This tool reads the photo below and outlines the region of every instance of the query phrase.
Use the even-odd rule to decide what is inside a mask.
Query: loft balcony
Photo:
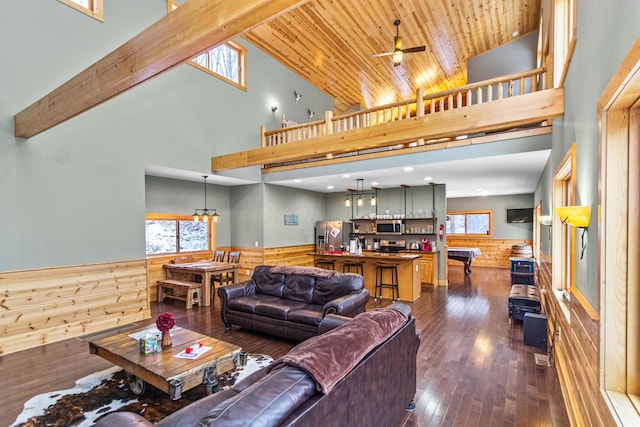
[[[479,82],[443,92],[425,95],[422,88],[417,90],[416,97],[398,102],[336,116],[326,111],[324,120],[291,125],[283,121],[283,128],[269,131],[261,126],[261,148],[212,157],[211,166],[213,172],[259,165],[264,172],[362,160],[448,148],[551,133],[550,119],[564,114],[564,90],[560,88],[543,89],[545,69],[537,69]]]

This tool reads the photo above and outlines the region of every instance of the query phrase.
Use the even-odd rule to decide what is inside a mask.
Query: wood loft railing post
[[[416,91],[415,107],[416,109],[416,117],[421,117],[425,115],[424,94],[424,87],[419,87]],[[417,140],[417,145],[425,145],[425,141],[423,137]],[[407,106],[407,117],[411,116],[410,115],[410,108],[408,103]],[[431,108],[433,108],[433,102],[431,102]]]
[[[325,113],[326,133],[328,134],[332,134],[334,133],[333,120],[333,112],[331,111],[326,111]]]
[[[266,126],[262,125],[261,127],[260,125],[260,129],[261,147],[263,147],[263,148],[267,146],[266,143],[266,139],[265,134],[266,130]]]
[[[425,112],[424,103],[424,89],[423,87],[419,87],[416,92],[416,116],[419,117],[424,116]]]

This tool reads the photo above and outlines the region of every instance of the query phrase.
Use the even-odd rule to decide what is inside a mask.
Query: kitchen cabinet
[[[436,286],[438,285],[438,252],[433,252],[429,253],[422,253],[421,257],[420,266],[421,271],[420,276],[421,283]]]

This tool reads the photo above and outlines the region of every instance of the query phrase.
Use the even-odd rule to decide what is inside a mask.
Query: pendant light
[[[214,207],[211,213],[207,207],[207,192],[206,181],[208,177],[207,175],[203,175],[204,185],[204,209],[195,209],[193,216],[195,221],[199,221],[201,216],[204,221],[210,218],[212,221],[217,223],[219,219],[219,215]]]
[[[354,204],[359,207],[364,206],[364,197],[369,197],[369,202],[371,206],[377,206],[377,192],[378,188],[373,188],[372,191],[365,191],[363,185],[364,179],[357,179],[356,189],[348,189],[348,193],[345,194],[345,198],[344,203],[345,207],[350,207]]]

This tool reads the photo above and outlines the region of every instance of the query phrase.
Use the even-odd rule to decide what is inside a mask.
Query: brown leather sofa
[[[157,427],[178,426],[316,426],[322,425],[343,426],[392,426],[397,424],[413,400],[416,389],[416,357],[419,341],[409,307],[401,303],[396,303],[389,307],[361,314],[352,319],[330,314],[324,318],[320,327],[322,334],[301,343],[269,367],[256,372],[229,389],[210,395],[176,412],[158,423]],[[95,426],[152,426],[136,413],[114,412],[103,417]]]
[[[352,317],[364,311],[370,296],[364,285],[363,276],[355,274],[344,273],[312,267],[287,266],[283,265],[269,266],[263,265],[255,268],[250,280],[240,283],[218,288],[221,304],[221,317],[226,329],[230,329],[233,324],[257,331],[290,339],[301,341],[318,334],[318,328],[323,318],[328,314],[335,314]]]

